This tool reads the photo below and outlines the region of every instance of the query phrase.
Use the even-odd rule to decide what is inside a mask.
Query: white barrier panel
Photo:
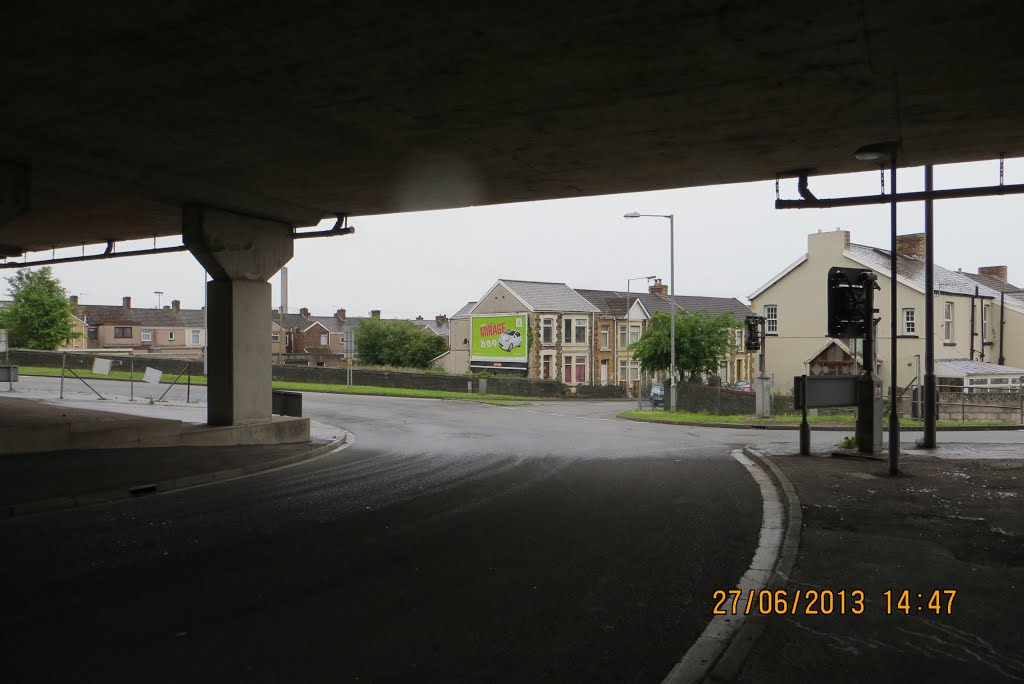
[[[113,363],[109,359],[95,358],[93,364],[92,373],[100,375],[109,375]]]
[[[152,384],[159,384],[163,374],[159,369],[151,368],[146,367],[145,371],[143,381]]]

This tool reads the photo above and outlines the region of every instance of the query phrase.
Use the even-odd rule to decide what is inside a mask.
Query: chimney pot
[[[131,307],[131,298],[130,296],[127,296],[123,297],[123,308],[127,310],[132,308]]]
[[[337,319],[344,321],[346,318],[346,311],[344,308],[340,308],[336,311],[335,315]]]
[[[309,309],[305,307],[301,307],[299,312],[301,316],[305,318],[309,318],[310,314]]]
[[[416,318],[417,321],[421,321],[425,319],[423,317],[422,315],[418,315]]]
[[[980,267],[978,270],[979,275],[983,275],[996,278],[1004,282],[1008,282],[1008,268],[1004,265],[999,266],[992,266]]]
[[[380,319],[381,315],[381,311],[379,310],[371,310],[370,315],[371,313],[371,318],[378,319]]]
[[[668,286],[663,284],[662,279],[656,278],[653,284],[649,285],[649,293],[657,295],[666,296],[668,295]]]

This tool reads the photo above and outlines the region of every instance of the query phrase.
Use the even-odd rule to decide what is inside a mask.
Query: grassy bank
[[[761,418],[750,415],[716,415],[696,412],[640,411],[633,410],[620,413],[621,417],[643,419],[669,423],[695,423],[761,425],[800,425],[801,415],[783,415]],[[812,425],[846,427],[854,428],[856,421],[855,414],[838,414],[840,415],[808,416],[808,423]],[[951,426],[971,426],[976,427],[1013,425],[1016,423],[996,421],[938,421],[937,425],[942,427]],[[904,428],[923,428],[923,421],[917,419],[901,418],[900,425]]]
[[[505,405],[518,405],[528,402],[529,398],[506,395],[486,394],[472,394],[461,392],[435,390],[325,384],[273,381],[273,389],[343,394],[462,400]],[[75,369],[75,373],[81,378],[130,381],[133,377],[136,382],[142,382],[143,373],[131,373],[123,371],[113,371],[108,375],[99,375],[86,370]],[[26,376],[60,377],[60,368],[32,367],[19,367],[19,373]],[[192,385],[206,385],[207,377],[199,375],[191,375]],[[163,373],[161,383],[171,383],[175,378],[177,373]],[[187,376],[182,375],[178,384],[186,383]],[[69,379],[74,377],[69,370],[66,375]]]

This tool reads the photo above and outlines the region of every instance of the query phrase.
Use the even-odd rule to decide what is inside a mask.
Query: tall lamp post
[[[898,268],[897,249],[897,169],[898,142],[883,142],[863,146],[854,153],[857,160],[879,163],[888,161],[890,168],[890,234],[891,240],[890,263],[890,396],[889,431],[889,475],[899,475],[900,423],[898,412],[898,382],[896,365],[898,332],[897,315],[897,272]],[[928,300],[934,295],[930,291],[925,294]],[[928,330],[925,334],[930,336],[934,331]]]
[[[674,412],[677,406],[677,384],[675,359],[676,355],[675,344],[675,312],[676,306],[674,298],[675,293],[674,286],[674,215],[641,214],[635,211],[624,214],[625,219],[634,219],[644,217],[665,218],[669,220],[670,234],[670,307],[671,324],[670,375],[671,380],[670,403],[670,410]]]
[[[626,316],[627,324],[627,342],[631,333],[631,316],[630,293],[630,286],[633,281],[646,279],[648,282],[657,276],[644,276],[629,278],[627,280],[627,296],[626,300],[627,308]],[[627,363],[627,381],[631,383],[631,368],[632,364],[630,359]],[[638,403],[638,411],[641,407],[641,393],[638,389],[637,395]]]

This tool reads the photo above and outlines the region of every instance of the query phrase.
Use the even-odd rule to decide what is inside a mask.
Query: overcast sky
[[[889,206],[818,210],[774,210],[774,182],[753,183],[391,215],[350,218],[358,232],[351,236],[297,241],[289,272],[289,310],[307,307],[315,315],[329,315],[342,306],[354,317],[379,308],[385,317],[408,318],[453,313],[468,301],[478,299],[499,278],[564,282],[573,287],[624,290],[629,277],[656,275],[669,282],[669,231],[667,219],[622,219],[624,212],[675,214],[676,293],[735,297],[742,300],[806,251],[806,235],[818,230],[849,229],[854,242],[887,248],[889,241]],[[936,202],[936,263],[949,268],[976,272],[979,266],[1008,265],[1010,282],[1024,283],[1024,196]],[[179,298],[184,309],[204,306],[204,271],[187,252],[58,266],[53,270],[70,294],[78,294],[83,304],[118,304],[128,295],[137,307],[156,307],[160,290],[163,305]],[[936,167],[936,188],[998,184],[998,161]],[[879,172],[811,178],[811,189],[819,197],[879,193]],[[923,203],[900,205],[899,234],[923,231]],[[898,181],[900,192],[923,190],[923,168],[900,169]],[[1024,159],[1007,160],[1005,183],[1024,183]],[[796,181],[783,181],[782,197],[797,198]],[[272,278],[274,307],[280,305],[279,275]],[[152,241],[119,245],[120,250],[152,246]],[[180,244],[180,238],[159,239],[159,245]]]

